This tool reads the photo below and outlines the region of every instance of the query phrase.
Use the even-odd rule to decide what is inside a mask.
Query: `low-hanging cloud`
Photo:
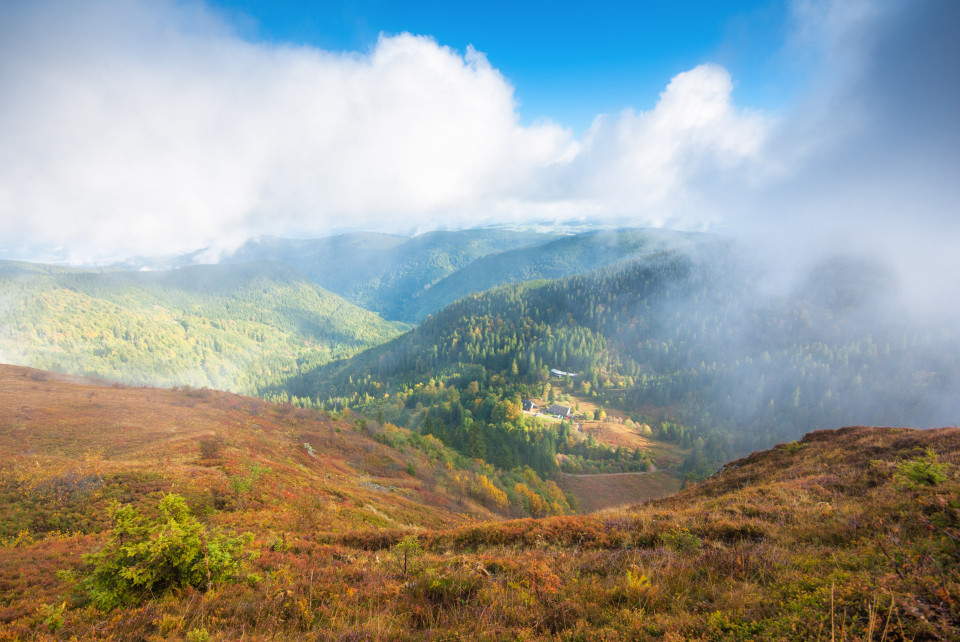
[[[675,222],[695,227],[711,217],[684,210],[697,176],[726,169],[754,157],[766,133],[765,118],[733,108],[729,73],[709,64],[674,77],[651,112],[599,118],[581,140],[555,122],[521,125],[512,85],[472,47],[462,54],[419,35],[384,36],[366,53],[333,53],[313,48],[265,44],[244,40],[201,4],[144,1],[75,3],[47,1],[0,7],[0,227],[6,246],[63,247],[74,261],[192,250],[202,246],[229,247],[254,234],[319,234],[342,227],[393,229],[448,227],[558,216],[616,220],[629,216],[632,224]]]
[[[960,306],[952,295],[960,289],[960,273],[950,267],[960,252],[960,141],[960,78],[954,69],[960,57],[960,4],[946,0],[856,0],[806,0],[796,3],[796,50],[816,53],[820,61],[806,94],[769,132],[760,158],[772,168],[768,178],[749,189],[715,193],[732,227],[772,253],[780,270],[795,272],[796,264],[814,264],[830,253],[861,254],[884,262],[900,282],[902,302],[931,316],[943,313],[960,314]]]

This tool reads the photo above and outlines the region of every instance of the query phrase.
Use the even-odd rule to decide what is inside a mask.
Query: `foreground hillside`
[[[661,501],[588,515],[502,521],[457,490],[458,460],[427,437],[425,447],[389,429],[369,437],[362,423],[223,393],[99,386],[37,371],[2,367],[0,380],[0,639],[407,639],[471,637],[493,639],[953,639],[960,622],[960,431],[857,428],[812,433],[801,440],[733,462],[712,478]],[[183,554],[203,550],[187,574],[168,574]],[[140,589],[117,592],[117,574],[143,582]],[[143,557],[150,550],[179,551],[171,557]]]
[[[87,374],[135,384],[206,386],[249,393],[264,385],[278,382],[306,367],[345,357],[397,336],[406,326],[386,321],[313,284],[291,268],[275,262],[222,266],[197,266],[161,272],[82,271],[14,262],[0,262],[0,359],[73,374]]]

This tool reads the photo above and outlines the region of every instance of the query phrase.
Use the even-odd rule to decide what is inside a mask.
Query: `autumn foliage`
[[[497,487],[481,467],[447,468],[442,449],[419,448],[400,431],[384,427],[379,442],[344,419],[210,391],[128,389],[68,383],[30,371],[0,368],[0,639],[181,639],[628,639],[855,640],[954,639],[960,623],[960,429],[851,428],[820,432],[731,463],[720,473],[669,498],[598,513],[505,519],[520,499],[547,516],[562,494],[541,478],[514,478],[507,509],[499,513]],[[205,439],[222,440],[212,451],[200,444]],[[233,539],[251,533],[243,547]]]

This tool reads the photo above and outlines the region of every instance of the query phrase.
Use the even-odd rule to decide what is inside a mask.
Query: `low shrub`
[[[113,504],[111,511],[113,526],[109,540],[103,548],[84,558],[94,569],[82,583],[93,603],[103,610],[134,604],[150,596],[158,596],[170,590],[191,587],[208,590],[216,583],[231,580],[240,574],[243,564],[240,557],[250,536],[209,535],[205,526],[193,516],[183,497],[167,493],[159,502],[159,517],[151,521],[130,505]]]
[[[928,448],[925,455],[912,460],[901,462],[897,465],[897,471],[893,478],[898,484],[904,487],[914,489],[926,486],[936,486],[948,479],[948,464],[938,462],[938,455],[933,450]]]

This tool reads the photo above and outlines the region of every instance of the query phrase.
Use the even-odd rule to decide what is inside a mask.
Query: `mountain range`
[[[354,353],[398,335],[408,326],[387,321],[321,288],[284,264],[265,262],[231,265],[201,265],[166,271],[79,270],[0,261],[0,353],[5,360],[68,373],[95,376],[135,384],[206,386],[229,390],[253,392],[266,382],[277,382],[303,368]]]
[[[412,237],[369,232],[351,233],[316,239],[289,239],[270,237],[251,239],[235,250],[220,257],[220,265],[267,262],[284,263],[316,284],[388,319],[415,323],[461,297],[499,285],[541,278],[557,278],[587,271],[659,249],[688,245],[703,236],[656,229],[627,229],[561,233],[480,228],[469,230],[431,232]],[[202,259],[203,251],[177,257],[130,259],[113,266],[127,270],[166,270],[189,266]]]
[[[73,267],[0,261],[0,360],[42,368],[0,367],[0,637],[200,639],[284,637],[420,639],[424,637],[693,639],[948,639],[959,624],[960,522],[956,503],[960,440],[956,429],[835,428],[853,423],[938,427],[956,422],[960,349],[951,328],[898,307],[895,283],[876,258],[840,254],[815,263],[787,286],[771,288],[758,258],[719,236],[650,230],[614,230],[569,234],[469,229],[413,237],[358,233],[317,240],[255,239],[215,265],[194,264],[203,253],[103,267]]]
[[[428,424],[445,444],[467,455],[484,455],[506,469],[522,463],[549,475],[559,454],[568,470],[628,470],[641,464],[625,456],[602,465],[596,456],[561,452],[563,437],[546,425],[533,432],[514,421],[514,410],[525,397],[611,411],[688,451],[684,473],[700,477],[729,459],[815,430],[853,423],[933,426],[951,423],[960,411],[952,391],[960,371],[960,350],[947,328],[891,315],[891,282],[874,260],[841,256],[821,261],[790,289],[764,293],[762,272],[739,247],[711,235],[652,230],[606,230],[567,235],[481,229],[403,237],[362,232],[316,240],[254,239],[216,265],[190,265],[164,271],[149,268],[198,258],[130,260],[124,268],[73,268],[6,262],[0,268],[0,356],[9,362],[138,384],[209,386],[317,408],[362,410],[411,428]],[[577,374],[559,382],[550,369]],[[383,317],[416,321],[416,327]]]

